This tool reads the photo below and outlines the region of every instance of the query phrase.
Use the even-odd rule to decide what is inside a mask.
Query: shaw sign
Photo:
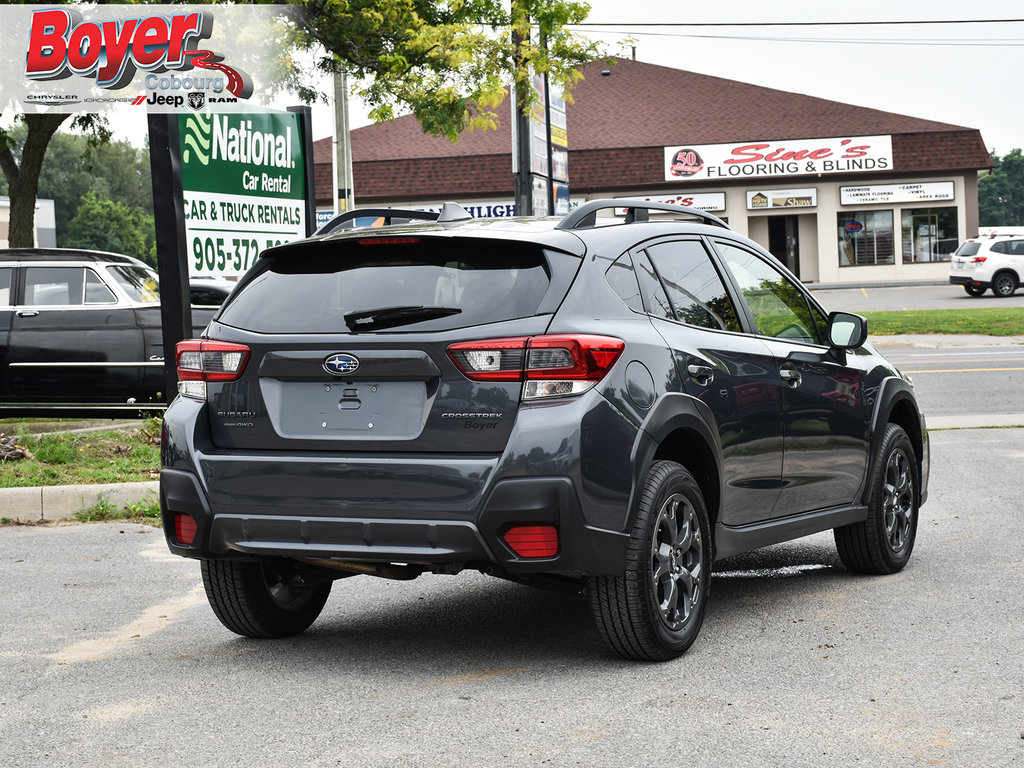
[[[673,146],[664,148],[665,181],[720,180],[804,175],[809,174],[819,175],[893,170],[891,136],[885,135],[747,142],[730,144]]]

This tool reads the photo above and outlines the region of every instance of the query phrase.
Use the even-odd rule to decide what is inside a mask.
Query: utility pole
[[[349,125],[347,73],[342,69],[334,74],[335,139],[333,147],[334,151],[334,165],[335,213],[338,214],[351,209],[355,206],[351,146]]]
[[[525,108],[528,96],[528,85],[527,78],[522,76],[526,67],[520,52],[522,47],[529,43],[529,31],[523,39],[513,27],[514,66],[513,131],[514,146],[513,151],[514,194],[517,216],[528,216],[533,214],[532,197],[531,155],[530,136],[531,127]]]

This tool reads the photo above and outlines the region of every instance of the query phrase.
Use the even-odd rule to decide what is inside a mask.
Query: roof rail
[[[439,213],[427,211],[408,209],[384,208],[356,208],[337,215],[316,230],[313,236],[329,234],[339,229],[355,227],[355,219],[367,217],[384,218],[384,226],[389,226],[395,223],[405,223],[409,220],[437,221]],[[395,222],[394,219],[401,219],[406,221]]]
[[[597,211],[613,208],[626,208],[625,224],[649,221],[649,211],[653,210],[665,212],[682,213],[700,219],[703,223],[729,229],[728,225],[716,216],[696,209],[664,203],[629,199],[617,199],[613,200],[594,200],[583,204],[568,214],[555,228],[562,230],[570,230],[596,227]]]

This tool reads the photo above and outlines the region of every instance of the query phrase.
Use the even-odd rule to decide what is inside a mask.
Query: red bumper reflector
[[[510,528],[502,537],[504,541],[520,558],[548,558],[558,555],[558,528],[551,525],[521,525]]]
[[[184,514],[175,514],[174,519],[175,537],[179,544],[186,546],[190,546],[193,544],[197,530],[197,526],[196,522],[191,516]]]

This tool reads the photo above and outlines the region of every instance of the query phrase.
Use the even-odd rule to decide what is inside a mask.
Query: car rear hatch
[[[445,235],[368,234],[309,242],[281,249],[264,258],[210,327],[200,355],[212,368],[238,366],[240,372],[204,377],[211,438],[216,447],[233,450],[339,452],[350,454],[501,454],[514,425],[522,388],[520,378],[502,373],[521,368],[525,339],[543,333],[579,267],[580,257],[529,242]],[[473,381],[462,370],[475,366],[483,373]]]

